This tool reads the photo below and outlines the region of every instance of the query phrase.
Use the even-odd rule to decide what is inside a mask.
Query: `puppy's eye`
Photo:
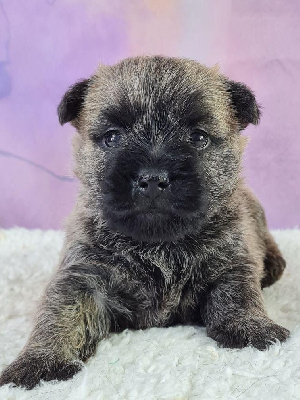
[[[191,133],[191,139],[195,144],[197,148],[203,149],[207,147],[210,143],[210,139],[208,135],[205,131],[201,129],[197,129]]]
[[[115,129],[109,129],[106,133],[104,137],[104,142],[107,147],[116,147],[118,144],[121,138],[121,133],[119,130]]]

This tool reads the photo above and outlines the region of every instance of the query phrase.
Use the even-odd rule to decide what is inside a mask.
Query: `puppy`
[[[0,384],[11,383],[31,389],[42,380],[66,380],[79,371],[82,363],[94,353],[98,342],[112,332],[153,327],[165,327],[176,324],[205,324],[208,336],[224,347],[239,348],[250,345],[262,351],[276,340],[285,341],[290,333],[269,319],[264,308],[261,289],[274,283],[282,274],[285,263],[267,227],[263,209],[244,183],[240,173],[242,156],[246,141],[240,133],[249,123],[258,124],[260,113],[254,95],[245,85],[231,81],[219,73],[216,68],[208,68],[194,61],[157,56],[129,58],[113,66],[100,66],[93,77],[77,83],[66,92],[58,108],[60,124],[71,122],[78,132],[74,138],[75,172],[80,181],[77,203],[67,225],[65,241],[58,270],[45,291],[28,343],[15,361],[3,371]]]

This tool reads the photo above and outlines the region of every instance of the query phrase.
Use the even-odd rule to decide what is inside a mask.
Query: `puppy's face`
[[[160,57],[129,58],[112,67],[100,67],[92,78],[76,84],[66,93],[58,109],[61,124],[71,121],[78,131],[75,141],[76,173],[84,185],[94,213],[98,213],[112,230],[141,241],[175,241],[201,228],[228,200],[238,181],[243,144],[239,131],[249,123],[258,121],[259,113],[253,94],[243,85],[230,82],[215,69],[209,69],[193,61]]]

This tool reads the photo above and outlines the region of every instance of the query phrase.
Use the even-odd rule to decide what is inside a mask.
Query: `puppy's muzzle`
[[[160,196],[170,187],[170,183],[169,178],[167,172],[144,171],[142,171],[137,179],[134,183],[134,188],[137,194],[148,197],[150,199],[155,199]]]

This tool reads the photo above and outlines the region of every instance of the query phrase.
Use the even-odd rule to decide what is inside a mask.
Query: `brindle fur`
[[[165,327],[176,324],[204,324],[207,328],[207,334],[224,347],[240,348],[251,345],[263,351],[275,340],[284,341],[290,333],[269,319],[264,309],[261,288],[270,285],[280,278],[285,267],[285,263],[267,228],[263,210],[254,196],[246,187],[240,174],[242,154],[247,140],[238,133],[250,123],[257,124],[260,113],[253,94],[245,85],[230,81],[219,73],[217,68],[207,68],[191,60],[160,57],[140,57],[125,60],[113,67],[101,66],[91,78],[76,84],[66,93],[58,109],[61,123],[70,122],[78,129],[74,139],[75,171],[80,181],[78,200],[67,225],[65,242],[58,271],[48,286],[42,300],[33,331],[26,346],[17,359],[3,371],[0,384],[12,383],[32,389],[40,380],[68,379],[81,369],[80,362],[88,359],[95,351],[98,342],[112,332],[153,327]],[[165,199],[171,212],[167,215],[136,214],[129,188],[129,175],[150,164],[173,173],[172,193]],[[112,124],[126,127],[126,137],[118,150],[104,149],[99,134]],[[199,152],[189,140],[190,128],[199,123],[211,136],[211,146]]]

